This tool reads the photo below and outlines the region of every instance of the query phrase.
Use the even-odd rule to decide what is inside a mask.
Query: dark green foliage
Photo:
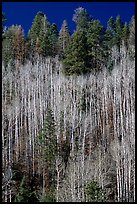
[[[110,49],[115,45],[117,45],[119,48],[122,42],[123,30],[123,28],[124,26],[122,21],[119,15],[116,17],[116,21],[114,21],[113,17],[110,18],[107,24],[107,29],[105,35],[105,41],[107,45],[108,49]]]
[[[42,42],[44,37],[45,37],[45,36],[50,24],[49,23],[47,17],[43,14],[45,13],[40,12],[39,11],[36,15],[32,24],[32,26],[28,33],[28,40],[30,41],[31,49],[32,50],[34,50],[36,45],[37,38],[40,38],[41,43]]]
[[[129,30],[130,34],[129,37],[129,44],[135,46],[135,16],[132,16],[129,26]]]
[[[9,27],[7,31],[4,34],[4,38],[2,42],[2,60],[4,64],[5,67],[7,67],[8,63],[12,64],[14,66],[15,55],[14,44],[14,39],[16,31],[18,27],[13,25],[14,26]]]
[[[85,11],[87,10],[81,7],[80,7],[75,10],[75,14],[73,16],[73,20],[77,25],[77,30],[82,30],[82,31],[87,29],[88,28],[88,24],[90,20],[91,22],[92,18],[88,13],[89,12]]]
[[[99,20],[92,20],[89,24],[89,26],[87,36],[88,39],[87,40],[90,47],[93,47],[100,43],[102,38],[101,39],[103,32],[103,25],[102,27]]]
[[[21,183],[20,184],[18,192],[15,198],[15,201],[13,202],[29,202],[29,199],[31,195],[31,193],[27,185],[26,184],[25,179],[25,175],[22,179]]]
[[[45,56],[50,56],[51,54],[51,46],[48,34],[49,33],[45,34],[45,36],[41,34],[40,37],[40,45],[42,56],[47,57]],[[41,37],[42,35],[42,39]]]
[[[64,65],[64,70],[65,75],[69,75],[76,74],[74,75],[86,74],[93,71],[97,73],[97,71],[101,70],[103,66],[107,66],[110,71],[112,69],[111,56],[112,47],[116,45],[120,52],[120,47],[123,41],[132,57],[134,54],[132,48],[128,49],[129,45],[135,45],[135,19],[133,15],[129,27],[125,22],[125,26],[120,17],[121,16],[117,16],[115,21],[112,16],[107,23],[107,30],[101,25],[99,20],[94,20],[89,14],[86,9],[80,7],[75,10],[75,12],[73,16],[73,20],[76,24],[76,30],[71,37],[66,20],[63,21],[63,24],[59,33],[56,25],[54,22],[51,26],[46,16],[43,12],[38,12],[35,17],[33,21],[32,25],[28,33],[27,39],[24,39],[24,35],[21,29],[16,26],[13,26],[3,33],[2,52],[3,62],[6,67],[10,63],[14,68],[14,61],[16,60],[24,63],[24,59],[30,59],[33,63],[38,55],[45,57],[49,56],[54,57],[58,54]],[[2,12],[2,23],[4,23],[6,19],[4,14]]]
[[[39,54],[41,54],[46,57],[47,56],[55,56],[57,52],[57,48],[58,32],[57,27],[55,23],[54,23],[50,26],[49,22],[48,21],[46,16],[44,15],[45,16],[39,15],[42,16],[41,21],[42,22],[37,24],[39,25],[40,24],[41,26],[37,32],[37,33],[38,34],[33,36],[33,32],[30,32],[33,38],[35,43],[34,42],[35,48],[36,48],[38,44],[38,40],[39,42]],[[36,22],[38,21],[39,23],[40,19],[40,18],[38,18],[34,25],[35,25],[33,29],[32,30],[36,27],[36,28],[38,27]],[[39,19],[39,21],[37,20]],[[34,32],[35,34],[35,31]],[[30,37],[30,34],[29,35]]]
[[[18,26],[17,31],[16,29],[15,35],[13,41],[15,56],[16,61],[17,61],[21,64],[24,62],[25,58],[25,45],[24,32],[21,26]]]
[[[63,57],[64,51],[68,46],[69,44],[71,39],[70,38],[70,32],[68,28],[67,22],[68,21],[64,20],[60,31],[59,33],[58,42],[58,53],[61,58]]]
[[[113,63],[114,65],[113,60],[109,60],[107,64],[107,68],[110,73],[111,73],[111,72],[113,69]]]
[[[128,47],[129,33],[129,28],[127,23],[125,23],[122,31],[122,38],[124,41],[125,46]]]
[[[51,190],[53,191],[55,190],[56,178],[56,164],[57,146],[57,140],[56,136],[55,125],[54,117],[51,109],[49,108],[47,111],[47,112],[43,129],[39,132],[37,139],[36,146],[40,147],[41,150],[39,159],[41,162],[41,166],[44,170],[46,175],[45,179],[46,191],[46,196]],[[49,196],[45,198],[47,199],[51,199]]]
[[[95,181],[91,181],[93,182],[88,183],[85,189],[85,192],[87,196],[88,200],[88,202],[105,202],[105,196],[103,191],[101,187],[99,187],[98,183]]]
[[[101,65],[104,60],[105,55],[105,51],[104,51],[102,46],[103,46],[102,42],[103,42],[104,29],[101,25],[99,20],[92,20],[89,24],[89,26],[87,34],[88,53],[89,59],[90,64],[92,69],[99,69]]]
[[[33,22],[32,25],[31,29],[30,29],[28,34],[28,38],[32,40],[33,43],[36,42],[37,37],[38,37],[44,23],[44,14],[42,12],[38,12],[35,17]]]
[[[51,191],[49,192],[44,195],[42,195],[42,198],[41,196],[40,202],[56,202],[56,198],[55,197],[54,192]]]
[[[55,156],[57,151],[57,147],[55,131],[55,123],[52,111],[50,110],[52,109],[49,109],[46,116],[45,121],[44,127],[43,128],[40,132],[38,136],[38,144],[42,147],[43,151],[42,159],[46,162],[53,164],[55,161]]]
[[[91,92],[88,92],[88,87],[87,87],[82,90],[83,94],[83,95],[80,101],[80,110],[81,108],[83,112],[89,111],[90,105],[90,94],[89,93]]]
[[[106,52],[103,48],[103,43],[104,29],[103,27],[98,20],[90,20],[92,21],[88,21],[88,27],[86,30],[81,28],[81,29],[78,28],[73,35],[70,44],[65,52],[64,57],[63,64],[64,62],[64,73],[67,75],[75,74],[77,75],[81,74],[85,74],[92,71],[93,70],[97,70],[101,69],[101,65],[105,63]]]
[[[119,14],[116,18],[115,25],[115,27],[114,32],[115,30],[114,39],[114,44],[118,46],[119,48],[122,42],[123,27],[123,22],[122,22],[120,17]]]
[[[53,23],[50,27],[48,31],[48,35],[50,47],[50,53],[48,53],[52,56],[55,56],[57,52],[57,47],[58,35],[58,31],[57,27],[55,23]]]
[[[79,75],[83,73],[86,73],[90,71],[89,69],[88,58],[87,60],[88,56],[87,39],[83,32],[77,31],[76,31],[73,36],[72,40],[70,44],[65,52],[64,58],[66,58],[63,60],[64,66],[64,71],[66,75],[70,75],[74,74]]]
[[[46,179],[46,189],[48,189],[46,193],[50,191],[48,190],[51,190],[51,186],[54,190],[56,181],[55,182],[56,170],[56,164],[57,146],[57,142],[55,130],[55,123],[52,111],[51,109],[48,109],[43,129],[39,132],[36,145],[38,145],[39,146],[41,150],[39,159],[40,159],[42,166],[43,169],[44,167],[47,176]]]
[[[115,23],[113,17],[110,17],[110,18],[107,24],[107,28],[105,34],[105,44],[106,42],[107,49],[111,49],[114,44],[114,38],[115,30],[114,32],[115,28]]]
[[[77,29],[74,33],[71,40],[70,44],[65,52],[64,57],[63,63],[64,65],[64,73],[67,75],[75,74],[77,75],[81,74],[85,74],[92,71],[93,70],[99,70],[101,69],[101,65],[104,65],[107,53],[103,46],[104,46],[103,42],[104,38],[104,28],[105,27],[101,26],[100,21],[96,20],[93,20],[91,17],[84,8],[78,8],[77,10],[76,8],[73,18],[77,25]]]
[[[15,61],[17,61],[21,63],[23,63],[25,58],[25,43],[24,34],[23,30],[21,26],[16,26],[12,25],[14,26],[9,27],[7,31],[4,34],[4,38],[2,42],[2,56],[4,65],[6,68],[9,63],[10,63],[13,68],[15,64]]]

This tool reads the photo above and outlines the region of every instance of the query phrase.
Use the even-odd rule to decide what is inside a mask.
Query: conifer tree
[[[40,38],[41,43],[42,42],[44,37],[45,37],[45,36],[50,24],[46,16],[47,15],[43,15],[45,14],[41,12],[38,12],[35,17],[31,27],[28,33],[28,39],[30,42],[30,48],[32,52],[33,52],[36,45],[37,39],[38,38]]]
[[[25,45],[24,32],[21,26],[18,26],[15,32],[15,35],[13,39],[13,43],[15,54],[15,58],[19,63],[23,63],[25,55]]]
[[[107,28],[105,34],[105,43],[108,49],[111,49],[114,44],[114,38],[115,30],[114,32],[115,27],[115,23],[113,17],[110,17],[109,21],[107,23]]]
[[[116,18],[115,25],[115,27],[114,32],[115,30],[114,37],[114,44],[118,46],[119,49],[120,46],[122,41],[123,23],[120,17],[120,16],[119,14]]]
[[[129,41],[130,45],[134,45],[135,47],[135,16],[132,16],[129,26],[129,30],[130,34],[129,37]]]
[[[69,46],[67,48],[64,55],[64,61],[63,59],[64,66],[64,70],[65,74],[69,75],[74,74],[78,74],[85,73],[89,72],[89,65],[88,54],[87,35],[88,31],[89,23],[92,19],[91,17],[85,9],[81,7],[80,7],[76,9],[72,19],[76,24],[77,25],[76,30],[73,34],[72,39]]]
[[[29,198],[31,193],[29,188],[27,186],[25,182],[25,175],[22,179],[21,184],[20,182],[19,190],[15,198],[15,201],[13,202],[29,202]]]
[[[66,50],[65,53],[63,62],[64,66],[64,71],[66,75],[76,74],[77,75],[84,73],[87,73],[89,71],[88,56],[87,42],[87,38],[84,34],[84,32],[78,31],[76,31],[73,36],[70,44]]]
[[[94,181],[93,181],[89,183],[88,183],[85,189],[86,195],[87,193],[88,202],[103,202],[105,198],[105,194],[102,189],[103,188],[99,187],[98,183]]]
[[[57,27],[55,23],[53,23],[50,27],[48,31],[48,35],[50,47],[50,54],[51,56],[55,56],[57,52],[57,47],[58,35],[58,31]]]
[[[125,23],[123,29],[122,34],[122,38],[124,41],[125,46],[128,47],[129,31],[129,28],[127,23]]]
[[[132,16],[131,20],[129,24],[129,54],[132,60],[133,59],[135,58],[135,16]]]
[[[99,20],[93,20],[89,22],[89,26],[87,34],[88,53],[90,63],[91,67],[97,69],[95,68],[100,67],[102,62],[103,62],[104,54],[103,48],[102,45],[103,37],[104,33],[104,29],[101,25]]]
[[[7,63],[12,63],[10,64],[14,65],[15,56],[14,43],[15,34],[18,28],[18,26],[11,25],[13,26],[9,27],[7,31],[5,32],[3,41],[2,42],[2,59],[5,67],[9,64]]]
[[[45,123],[43,129],[39,132],[37,140],[37,144],[40,148],[41,149],[40,158],[42,166],[44,173],[45,176],[44,176],[43,180],[46,181],[45,186],[46,192],[49,192],[54,185],[54,183],[50,181],[50,176],[52,176],[52,181],[56,182],[55,181],[55,169],[57,149],[57,145],[55,129],[55,123],[52,110],[49,108],[45,119]]]
[[[80,7],[75,10],[75,14],[73,16],[73,20],[76,24],[77,25],[77,29],[79,30],[83,29],[81,30],[86,30],[88,27],[89,20],[90,22],[92,19],[92,17],[90,16],[85,8]]]
[[[60,56],[62,56],[64,51],[67,47],[69,45],[70,39],[70,32],[68,28],[67,22],[68,21],[64,20],[60,31],[59,33],[58,44],[58,52]]]
[[[39,36],[40,45],[41,51],[43,56],[55,56],[57,53],[57,48],[58,32],[57,27],[55,23],[54,23],[49,27],[47,27],[46,33],[44,28],[44,30],[42,29]]]

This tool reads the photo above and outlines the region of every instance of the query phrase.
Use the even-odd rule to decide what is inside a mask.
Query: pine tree
[[[132,16],[129,26],[129,55],[131,59],[134,59],[135,57],[135,16]]]
[[[77,25],[77,30],[86,30],[88,27],[89,20],[90,22],[92,19],[92,17],[90,16],[85,8],[80,7],[75,10],[75,14],[73,16],[73,20]]]
[[[88,183],[85,189],[86,195],[87,193],[88,202],[103,202],[105,198],[105,194],[102,189],[103,188],[99,187],[98,183],[95,181],[91,181],[93,182]]]
[[[58,31],[57,27],[55,23],[54,23],[49,27],[47,29],[45,33],[45,30],[42,29],[40,33],[39,39],[40,43],[40,46],[42,53],[43,56],[55,56],[57,53],[57,45],[58,35]]]
[[[33,21],[32,25],[28,33],[28,39],[30,42],[30,46],[31,52],[34,52],[34,49],[36,45],[37,39],[38,37],[40,40],[41,43],[43,39],[44,38],[46,33],[48,29],[50,24],[49,23],[48,19],[47,19],[46,15],[43,14],[45,13],[39,12],[38,12],[35,17]]]
[[[104,56],[105,54],[103,50],[102,44],[103,40],[104,30],[103,25],[102,27],[99,20],[92,20],[89,24],[89,26],[87,34],[88,53],[90,63],[91,67],[96,69],[100,67],[103,61]]]
[[[135,16],[132,16],[129,26],[130,35],[129,36],[129,44],[135,46]]]
[[[55,123],[53,113],[51,109],[49,108],[47,112],[43,129],[39,132],[37,140],[37,147],[41,149],[40,158],[42,166],[44,173],[44,181],[46,181],[45,185],[46,191],[47,192],[48,192],[53,188],[54,188],[55,176],[56,154],[57,156],[57,145],[55,129]],[[52,176],[52,183],[50,180]]]
[[[107,49],[111,49],[113,47],[114,43],[114,39],[115,31],[114,32],[115,28],[115,23],[113,17],[110,17],[109,21],[107,23],[107,28],[105,34],[105,43],[107,47]]]
[[[64,66],[64,73],[67,75],[75,74],[78,75],[83,73],[87,73],[89,70],[88,59],[87,38],[84,34],[84,32],[78,31],[76,31],[73,36],[70,44],[66,50],[65,53],[63,62]]]
[[[125,23],[123,29],[122,34],[122,38],[124,41],[125,46],[128,47],[129,33],[129,28],[127,23]]]
[[[25,176],[24,176],[21,181],[18,192],[15,198],[15,201],[13,202],[29,202],[29,198],[31,194],[30,190],[26,184],[25,180]]]
[[[21,26],[18,26],[15,32],[15,35],[13,39],[13,45],[15,53],[15,57],[16,61],[20,62],[18,63],[23,63],[25,55],[25,45],[24,32]]]
[[[15,56],[14,43],[15,34],[18,28],[18,26],[11,25],[13,26],[9,27],[7,31],[5,32],[3,41],[2,42],[2,60],[4,64],[5,67],[7,67],[10,62],[14,67]]]
[[[122,42],[122,35],[123,27],[123,23],[120,17],[120,16],[119,14],[116,18],[115,25],[115,27],[114,32],[115,30],[114,39],[114,44],[118,46],[119,49]]]
[[[48,32],[48,36],[51,50],[50,52],[51,56],[55,56],[57,53],[57,47],[58,35],[58,31],[57,27],[55,23],[53,23],[50,27]]]
[[[59,31],[58,46],[58,53],[62,58],[65,49],[66,49],[69,44],[70,40],[70,32],[68,28],[67,22],[68,21],[64,20],[62,25],[61,28],[60,33]]]

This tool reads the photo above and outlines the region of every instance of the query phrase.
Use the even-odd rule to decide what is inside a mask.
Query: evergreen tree
[[[58,32],[57,27],[55,23],[54,23],[49,27],[47,28],[46,33],[43,29],[41,30],[39,38],[41,51],[43,56],[55,56],[57,53],[57,48]]]
[[[25,179],[25,175],[22,179],[21,183],[20,184],[18,192],[15,198],[15,201],[13,202],[29,202],[29,199],[31,195],[31,191],[30,190],[26,184]]]
[[[132,60],[135,58],[135,16],[132,16],[129,26],[129,55]]]
[[[107,49],[111,49],[113,47],[114,43],[114,39],[115,31],[114,32],[115,28],[115,23],[113,17],[110,17],[109,21],[107,23],[107,28],[105,34],[105,44],[107,47]]]
[[[129,30],[130,34],[129,35],[129,43],[130,45],[134,45],[135,47],[135,16],[132,16],[129,26]]]
[[[34,49],[36,45],[37,39],[38,38],[40,38],[41,43],[42,42],[44,37],[45,37],[47,31],[50,25],[48,20],[46,16],[47,15],[43,15],[45,14],[41,12],[38,12],[36,15],[32,24],[32,26],[28,33],[28,39],[30,42],[30,49],[33,53],[34,51]]]
[[[129,28],[127,23],[125,23],[123,29],[122,34],[122,38],[124,41],[125,46],[128,47],[129,33]]]
[[[118,46],[119,49],[122,41],[123,27],[123,22],[122,22],[119,14],[116,18],[115,25],[115,27],[114,32],[115,30],[114,37],[114,44]]]
[[[62,58],[65,49],[66,49],[69,44],[70,40],[70,32],[68,28],[67,22],[68,21],[64,20],[60,31],[59,33],[58,44],[58,53]]]
[[[81,7],[80,7],[75,10],[75,14],[73,16],[73,20],[77,25],[77,29],[80,30],[86,30],[88,28],[88,24],[90,20],[91,22],[92,18],[88,13],[87,10]]]
[[[51,48],[50,52],[51,56],[55,56],[57,53],[57,47],[58,35],[58,31],[57,27],[55,23],[53,23],[50,27],[48,32],[48,36],[50,45],[50,50]]]
[[[23,63],[25,55],[25,45],[24,32],[21,26],[18,26],[15,32],[15,35],[13,39],[13,44],[15,55],[16,62],[17,60],[19,63]]]
[[[41,162],[43,166],[42,168],[44,169],[46,177],[45,176],[46,184],[46,191],[48,192],[52,189],[53,191],[54,187],[55,181],[56,158],[55,158],[57,154],[57,142],[55,132],[55,123],[53,113],[51,109],[49,108],[45,119],[45,123],[43,129],[39,132],[37,140],[37,145],[41,148],[41,152],[40,156]],[[52,183],[50,180],[52,177]]]
[[[18,26],[11,25],[13,26],[9,27],[7,31],[5,32],[3,41],[2,42],[2,60],[4,64],[5,68],[10,62],[13,66],[14,65],[15,55],[14,44],[15,34],[18,28]]]
[[[102,64],[105,53],[104,53],[102,45],[103,40],[104,30],[103,25],[102,27],[99,20],[91,20],[93,21],[89,22],[89,26],[87,34],[88,53],[90,63],[91,67],[96,69],[99,68],[100,68],[101,64]]]
[[[88,202],[103,202],[105,198],[105,194],[102,189],[97,183],[98,182],[93,181],[89,183],[88,183],[85,189],[86,195],[87,193]]]
[[[84,34],[84,32],[78,31],[76,31],[73,36],[70,44],[66,50],[65,53],[63,62],[64,66],[64,73],[67,75],[75,74],[78,75],[83,73],[87,73],[89,71],[88,56],[87,38]]]
[[[43,34],[43,37],[41,34],[39,39],[38,37],[38,39],[40,42],[40,47],[42,55],[42,56],[46,57],[47,56],[51,56],[51,46],[49,38],[48,31],[47,32],[44,36]],[[41,37],[42,36],[42,39]]]
[[[23,62],[25,58],[25,43],[24,34],[23,30],[21,26],[17,26],[12,25],[14,26],[9,27],[9,29],[5,32],[4,37],[2,44],[2,54],[4,65],[7,66],[9,62],[13,65],[15,64],[15,61],[19,63],[23,63]]]

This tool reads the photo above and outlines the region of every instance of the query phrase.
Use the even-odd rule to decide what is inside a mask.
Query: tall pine
[[[47,32],[50,25],[50,24],[46,16],[47,15],[43,15],[45,14],[41,12],[38,12],[35,17],[33,21],[32,25],[28,33],[28,38],[30,49],[30,51],[34,54],[35,47],[38,40],[39,39],[41,43],[43,40],[43,39],[45,36]]]
[[[117,45],[120,50],[120,46],[122,42],[123,27],[123,23],[119,14],[116,18],[115,25],[115,27],[114,32],[115,30],[114,39],[114,45]]]
[[[58,54],[62,57],[65,50],[68,46],[70,42],[70,32],[68,27],[67,22],[68,21],[64,20],[62,25],[61,28],[60,33],[59,31],[58,44]]]
[[[101,25],[99,20],[93,20],[89,22],[89,26],[87,34],[87,38],[88,52],[88,58],[90,63],[91,69],[100,69],[102,63],[104,59],[105,54],[103,50],[102,44],[104,35],[104,29],[102,25]]]
[[[70,44],[66,50],[65,53],[63,62],[64,66],[64,72],[66,75],[70,75],[74,74],[79,75],[83,73],[87,73],[89,70],[88,61],[87,56],[88,58],[87,40],[87,38],[84,34],[84,33],[80,31],[76,31],[73,35],[72,40]]]
[[[91,22],[92,18],[89,14],[85,8],[81,7],[80,7],[76,9],[74,14],[73,16],[73,20],[76,24],[77,26],[77,30],[82,30],[82,31],[84,30],[85,30],[85,32],[88,27],[88,24],[90,20]]]

